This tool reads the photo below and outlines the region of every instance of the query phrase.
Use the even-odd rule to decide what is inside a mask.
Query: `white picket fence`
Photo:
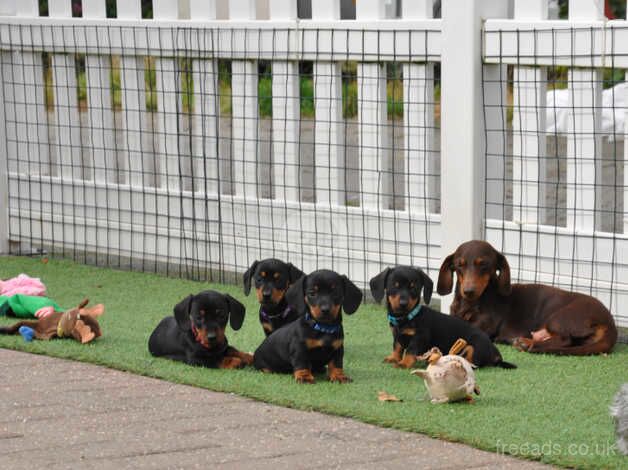
[[[0,42],[4,105],[0,142],[6,142],[0,164],[0,195],[9,202],[0,209],[1,243],[21,242],[66,252],[94,253],[137,262],[191,265],[201,269],[243,272],[253,260],[272,256],[292,261],[307,271],[324,266],[345,273],[363,287],[386,265],[414,263],[436,279],[442,258],[464,240],[484,237],[508,255],[515,280],[546,282],[594,294],[611,307],[619,323],[628,326],[628,169],[621,180],[602,181],[598,152],[605,137],[596,132],[602,88],[601,67],[627,68],[628,24],[625,20],[605,21],[600,17],[601,0],[571,0],[569,21],[547,21],[547,0],[517,0],[511,13],[507,3],[484,0],[443,0],[443,19],[432,19],[432,1],[403,2],[402,18],[386,19],[383,0],[357,1],[356,20],[339,20],[340,0],[313,0],[312,19],[297,19],[296,1],[268,0],[270,19],[257,20],[255,0],[229,0],[229,19],[216,20],[216,1],[153,1],[154,20],[141,20],[140,0],[117,1],[117,19],[105,18],[105,0],[83,0],[83,18],[71,18],[71,0],[49,0],[49,17],[39,17],[37,0],[1,1]],[[549,225],[543,207],[546,201],[546,155],[547,67],[567,65],[574,116],[566,147],[566,202],[564,222]],[[357,62],[358,111],[355,120],[342,117],[342,63]],[[392,121],[387,115],[387,63],[401,64],[404,118]],[[314,118],[300,118],[299,62],[313,61]],[[624,225],[605,232],[597,214],[605,210],[598,192],[620,192]],[[258,61],[272,63],[272,119],[258,115]],[[231,112],[220,112],[218,72],[220,60],[231,61]],[[147,110],[146,56],[154,60],[157,110]],[[181,58],[189,62],[193,85],[189,112],[183,112]],[[76,55],[85,56],[86,107],[77,98]],[[121,109],[112,107],[112,56],[119,62]],[[514,67],[513,104],[506,97],[506,66]],[[53,103],[46,103],[44,70],[52,71]],[[440,103],[435,98],[435,63],[441,62]],[[189,19],[179,19],[179,11],[189,11]],[[505,114],[512,108],[511,128]],[[41,53],[49,54],[49,68]]]

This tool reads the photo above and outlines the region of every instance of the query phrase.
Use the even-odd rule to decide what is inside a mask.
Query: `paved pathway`
[[[88,364],[0,349],[0,466],[5,469],[169,468],[271,469],[328,468],[358,469],[443,468],[459,469],[546,468],[537,463],[524,461],[418,435],[378,427],[346,419],[274,406],[229,394],[224,394],[139,376]]]

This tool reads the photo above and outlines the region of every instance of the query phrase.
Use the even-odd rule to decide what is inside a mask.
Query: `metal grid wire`
[[[615,30],[601,31],[589,27],[523,28],[506,31],[490,31],[484,38],[494,46],[485,58],[487,62],[503,65],[501,80],[484,80],[485,110],[501,111],[502,119],[499,125],[487,126],[486,183],[487,238],[505,253],[511,265],[513,278],[526,282],[544,283],[593,295],[608,305],[619,324],[628,325],[628,218],[626,214],[628,198],[627,147],[628,86],[626,82],[625,55],[615,49],[614,40],[627,30],[623,25]],[[498,154],[490,150],[490,141],[502,140],[505,153]],[[501,91],[488,97],[487,90],[497,89]]]
[[[118,26],[112,21],[111,26],[58,25],[53,23],[0,25],[0,36],[5,50],[1,57],[9,185],[9,235],[14,254],[47,253],[83,262],[216,281],[240,281],[240,274],[256,259],[275,257],[291,261],[306,271],[325,267],[345,273],[362,286],[386,265],[412,264],[435,273],[439,266],[438,214],[440,209],[439,168],[438,81],[425,46],[438,31],[211,29]]]

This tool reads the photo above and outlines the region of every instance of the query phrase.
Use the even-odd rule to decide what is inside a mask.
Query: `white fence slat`
[[[387,130],[387,110],[386,65],[381,63],[358,63],[357,74],[358,102],[358,121],[360,164],[360,183],[361,203],[362,207],[374,207],[389,208],[392,200],[392,159]],[[376,21],[385,17],[385,8],[384,3],[378,0],[362,0],[356,4],[356,19]],[[378,35],[364,36],[363,41],[375,43],[379,43]]]
[[[82,6],[82,18],[106,18],[106,0],[82,0],[81,4]]]
[[[361,203],[363,207],[374,207],[389,208],[392,198],[392,163],[387,128],[386,79],[385,64],[358,63],[357,73],[358,103],[358,123],[360,158],[360,183]]]
[[[142,15],[141,8],[141,4],[142,0],[116,0],[116,11],[118,19],[141,19]]]
[[[232,63],[232,158],[234,171],[233,175],[235,194],[244,196],[248,198],[255,198],[257,194],[258,149],[257,140],[259,136],[258,123],[258,66],[256,61],[234,61]]]
[[[39,0],[22,0],[20,1],[14,1],[17,16],[28,17],[39,17]]]
[[[219,108],[217,83],[218,85],[218,67],[216,61],[207,59],[193,59],[192,64],[192,69],[194,89],[194,112],[192,116],[192,132],[193,188],[197,191],[203,191],[209,194],[218,194],[219,189],[218,184],[218,122]],[[216,18],[216,5],[214,0],[191,0],[190,5],[190,17],[195,20],[211,20]],[[190,44],[200,43],[200,36],[196,30],[191,38],[197,37],[196,42],[189,41]]]
[[[312,7],[312,19],[319,19],[340,20],[340,0],[317,0],[312,2],[311,9]]]
[[[218,193],[218,138],[217,134],[218,128],[218,101],[217,82],[218,68],[216,62],[211,60],[193,60],[192,69],[194,88],[194,112],[192,116],[192,152],[194,175],[193,187],[198,191],[204,191],[210,194]]]
[[[628,234],[628,163],[628,109],[624,109],[624,184],[623,215],[623,233]],[[628,104],[628,87],[625,92],[624,100]],[[628,81],[628,72],[625,76],[626,81]]]
[[[52,18],[68,18],[72,17],[72,0],[48,0],[48,6],[49,16]]]
[[[547,203],[546,139],[547,75],[546,68],[515,67],[513,77],[513,190],[513,221],[525,223],[542,223],[545,219],[545,207]]]
[[[179,144],[179,118],[181,107],[180,84],[178,80],[178,65],[177,60],[156,55],[154,59],[155,66],[157,105],[156,125],[157,139],[157,160],[159,180],[158,184],[162,187],[174,190],[180,189],[181,179],[190,160],[180,162],[179,159],[183,157],[180,153]],[[177,19],[179,1],[165,0],[155,0],[153,8],[154,18],[158,20],[168,20]],[[170,41],[177,34],[172,31]]]
[[[85,59],[85,66],[87,93],[88,119],[88,129],[89,135],[87,152],[91,152],[94,180],[103,181],[107,178],[106,169],[111,166],[117,167],[117,158],[109,160],[114,151],[114,132],[115,124],[112,104],[111,83],[111,57],[99,55],[87,55]],[[106,18],[105,0],[83,0],[83,18]],[[117,175],[110,175],[111,179],[117,179]]]
[[[18,171],[29,174],[50,174],[50,167],[48,137],[48,124],[44,93],[43,66],[42,57],[28,52],[17,52],[12,52],[11,59],[11,89],[12,95],[10,99],[13,103],[7,103],[6,106],[14,107],[15,126],[14,147],[15,153],[9,154],[10,160],[10,170],[15,171],[15,165],[20,161],[20,167]]]
[[[259,136],[258,123],[258,65],[256,61],[233,60],[232,65],[232,149],[233,175],[235,194],[254,199],[257,195],[257,140]],[[241,20],[254,20],[256,16],[256,5],[254,0],[231,0],[229,4],[230,19]],[[244,44],[255,43],[257,34],[249,29],[233,33]]]
[[[601,147],[600,125],[601,121],[602,86],[602,71],[593,69],[571,69],[569,72],[570,108],[573,114],[570,118],[569,135],[567,142],[567,226],[575,230],[593,230],[595,225],[595,209],[600,203],[600,197],[596,198],[596,182],[600,180],[601,158],[597,158]]]
[[[181,108],[181,96],[178,91],[181,87],[178,78],[178,63],[173,59],[156,57],[154,60],[156,81],[155,86],[157,98],[156,130],[157,136],[157,160],[159,185],[176,191],[180,186],[184,162],[180,163],[178,159],[182,157],[179,151],[179,116]]]
[[[571,21],[597,19],[604,19],[604,8],[605,0],[569,0],[569,20]]]
[[[273,181],[275,192],[275,198],[295,201],[299,201],[299,159],[298,148],[300,125],[300,87],[299,66],[298,62],[278,61],[272,61],[272,156]],[[295,20],[297,16],[297,1],[271,0],[269,4],[270,16],[271,20]]]
[[[514,67],[513,80],[513,221],[524,223],[542,223],[545,218],[545,206],[547,202],[546,139],[546,127],[547,81],[547,69],[523,67]],[[516,19],[547,20],[549,10],[547,0],[515,0],[514,15]]]
[[[155,170],[152,157],[152,140],[149,146],[146,103],[145,68],[144,59],[140,57],[121,57],[120,64],[122,127],[123,142],[118,151],[123,154],[122,160],[126,160],[129,170],[129,184],[136,186],[155,186]]]
[[[270,19],[275,20],[293,20],[297,19],[297,6],[298,2],[295,0],[269,0]]]
[[[298,152],[300,112],[299,73],[298,63],[292,62],[272,62],[272,79],[273,159],[272,165],[273,169],[273,180],[276,198],[299,201],[299,157]]]
[[[344,146],[345,138],[343,129],[341,68],[339,64],[328,62],[315,62],[313,69],[315,118],[314,135],[314,164],[316,196],[317,202],[335,205],[345,205],[345,161]]]
[[[7,142],[6,151],[0,152],[0,193],[0,254],[9,254],[9,234],[11,231],[10,225],[11,221],[9,215],[9,197],[8,168],[7,161],[10,154],[10,150],[7,139],[9,137],[7,132],[9,125],[0,125],[0,143]],[[6,123],[10,120],[15,118],[12,112],[7,108],[6,103],[7,98],[13,91],[10,85],[11,81],[11,74],[9,68],[3,64],[8,64],[12,62],[12,52],[0,52],[0,63],[4,66],[0,67],[0,71],[2,78],[2,104],[0,107],[0,122]]]
[[[507,69],[505,65],[485,65],[482,73],[483,87],[483,95],[484,123],[486,140],[485,145],[486,158],[484,180],[485,178],[485,217],[501,219],[506,218],[506,164],[505,160],[506,150],[506,144],[504,134],[507,128],[506,119],[506,113],[503,108],[507,106],[506,89],[504,85],[507,81]]]
[[[216,18],[216,0],[189,0],[190,14],[190,18],[193,20],[208,20]]]
[[[56,160],[61,167],[59,173],[65,177],[80,179],[83,173],[82,162],[81,139],[80,119],[77,92],[76,66],[75,57],[70,54],[53,54],[51,58],[52,80],[52,87],[54,95],[54,118],[55,124],[52,126],[56,140],[52,147],[56,150]],[[51,14],[53,2],[50,2]],[[61,11],[60,7],[55,11]]]
[[[405,208],[409,213],[425,215],[430,209],[430,200],[436,197],[437,186],[429,175],[433,174],[430,163],[432,159],[432,154],[436,149],[434,130],[435,125],[434,120],[434,64],[404,63],[403,68],[404,136],[405,193],[406,197]],[[404,19],[416,18],[423,19],[432,17],[432,1],[424,0],[419,0],[411,2],[403,2],[403,10],[402,14]],[[424,51],[416,50],[416,54],[419,55]]]

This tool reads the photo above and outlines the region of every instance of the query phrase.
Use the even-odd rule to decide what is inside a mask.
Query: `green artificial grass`
[[[482,393],[473,404],[432,405],[426,398],[423,382],[405,370],[395,369],[381,361],[390,352],[392,340],[382,306],[366,304],[355,315],[345,317],[345,372],[355,380],[350,385],[330,384],[320,375],[315,385],[296,385],[290,375],[263,374],[252,369],[229,371],[204,369],[150,356],[147,349],[148,336],[163,316],[171,314],[173,306],[186,295],[210,288],[228,293],[245,303],[248,312],[242,330],[226,332],[230,343],[241,350],[253,351],[263,339],[254,296],[245,297],[240,286],[210,284],[163,277],[152,274],[119,271],[80,265],[67,260],[3,257],[0,261],[0,278],[5,279],[23,272],[42,279],[48,288],[48,295],[65,308],[74,307],[83,297],[106,304],[106,313],[101,319],[104,336],[87,345],[68,340],[24,342],[20,336],[0,336],[0,347],[90,362],[145,375],[220,391],[230,392],[280,405],[352,417],[362,421],[464,443],[483,449],[570,467],[583,468],[626,468],[628,459],[616,451],[613,425],[608,408],[621,383],[628,381],[628,345],[618,345],[612,355],[592,357],[562,357],[525,354],[508,347],[500,347],[505,359],[518,365],[517,370],[483,369],[476,373]],[[378,402],[377,393],[383,390],[402,399],[400,403]],[[0,324],[11,324],[16,319],[0,318]]]

